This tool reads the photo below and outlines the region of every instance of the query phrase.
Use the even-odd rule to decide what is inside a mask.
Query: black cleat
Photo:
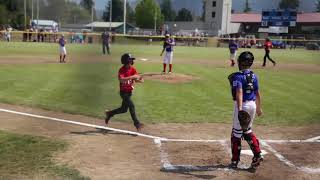
[[[240,161],[232,161],[229,166],[231,169],[236,169],[239,162]]]
[[[144,128],[144,124],[142,123],[140,123],[136,125],[135,126],[138,132],[142,132],[140,131]]]
[[[263,160],[264,160],[262,155],[257,156],[259,157],[253,157],[252,159],[251,168],[255,168],[254,169],[258,167]]]

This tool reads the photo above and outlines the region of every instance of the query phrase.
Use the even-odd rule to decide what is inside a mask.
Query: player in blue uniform
[[[228,78],[230,83],[232,95],[234,103],[233,123],[233,127],[231,137],[231,146],[232,154],[231,167],[236,168],[240,160],[241,144],[241,138],[245,139],[249,145],[254,155],[251,165],[252,168],[255,168],[260,165],[260,163],[263,159],[259,145],[259,142],[252,130],[252,126],[256,112],[258,116],[262,115],[261,103],[261,99],[259,89],[259,85],[257,76],[250,70],[254,60],[254,55],[250,52],[246,51],[246,52],[241,53],[238,59],[238,66],[240,71],[232,74]],[[248,129],[242,129],[238,117],[238,112],[243,110],[249,113],[251,120],[248,126]]]
[[[235,61],[237,54],[238,47],[237,43],[233,40],[230,40],[229,44],[230,56],[231,66],[233,67],[235,65]]]
[[[64,45],[66,45],[66,41],[63,34],[62,36],[61,34],[61,38],[58,40],[60,55],[60,63],[64,63],[66,62],[65,59],[67,54],[66,50],[66,46]]]
[[[169,34],[166,34],[165,39],[163,46],[163,49],[160,55],[161,57],[163,54],[165,50],[166,53],[163,60],[163,73],[166,73],[166,67],[168,63],[169,65],[169,73],[172,73],[173,54],[173,46],[175,46],[175,42],[173,38],[172,37],[171,39]]]

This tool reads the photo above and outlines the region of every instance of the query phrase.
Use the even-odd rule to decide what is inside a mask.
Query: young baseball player
[[[252,130],[252,126],[255,116],[256,112],[258,116],[262,115],[261,103],[261,99],[259,89],[259,85],[257,76],[250,70],[254,60],[254,55],[250,52],[247,51],[240,54],[238,58],[238,66],[240,71],[232,74],[228,78],[230,83],[234,104],[233,123],[233,127],[231,137],[231,148],[232,152],[231,167],[236,169],[239,161],[240,161],[241,143],[242,138],[246,140],[250,147],[254,155],[251,165],[252,168],[258,167],[263,159],[259,145],[259,142]],[[243,111],[247,112],[250,116],[250,121],[247,126],[247,129],[243,129],[240,124],[238,117],[238,111]]]
[[[269,61],[270,60],[273,64],[275,67],[276,63],[273,59],[272,61],[272,58],[270,56],[270,51],[272,47],[272,43],[270,39],[268,38],[266,38],[265,41],[264,46],[265,52],[264,61],[262,66],[265,67],[266,65],[266,61],[267,57]]]
[[[58,42],[59,43],[60,57],[60,63],[66,63],[65,59],[66,57],[66,53],[67,55],[65,44],[66,46],[66,41],[63,34],[62,36],[61,34],[61,37]]]
[[[238,46],[236,42],[234,40],[230,40],[229,45],[230,54],[230,58],[231,64],[229,64],[233,67],[235,64],[235,59],[237,55]]]
[[[122,104],[120,108],[115,109],[111,111],[106,111],[106,115],[105,122],[107,125],[109,121],[114,115],[124,113],[129,109],[132,119],[136,128],[138,132],[142,129],[144,125],[140,123],[136,116],[134,103],[131,99],[132,93],[134,86],[135,82],[140,82],[142,83],[144,81],[142,77],[138,75],[138,73],[134,67],[133,66],[135,58],[130,55],[131,54],[125,53],[127,54],[123,54],[121,58],[121,62],[123,65],[119,70],[118,74],[118,78],[120,83],[120,95],[122,99]]]
[[[165,35],[165,40],[163,45],[163,49],[160,55],[161,56],[163,55],[164,51],[166,51],[163,61],[163,72],[165,75],[166,71],[166,67],[169,63],[169,73],[172,73],[173,54],[173,46],[175,46],[175,42],[173,38],[170,38],[170,35],[168,34]]]

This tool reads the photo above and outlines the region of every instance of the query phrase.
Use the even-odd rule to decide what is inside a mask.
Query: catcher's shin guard
[[[247,134],[245,133],[243,134],[243,138],[246,140],[250,147],[255,157],[256,157],[260,156],[261,152],[259,144],[259,141],[253,133],[252,132]]]
[[[238,138],[232,135],[231,138],[231,143],[232,157],[231,161],[233,162],[237,162],[240,161],[241,145],[241,138]]]

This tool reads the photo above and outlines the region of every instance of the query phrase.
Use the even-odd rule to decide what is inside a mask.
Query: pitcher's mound
[[[185,83],[190,82],[194,80],[200,79],[201,78],[189,75],[174,73],[169,74],[155,73],[146,73],[142,74],[145,80],[151,80],[158,81],[162,82],[175,84],[178,83]]]

